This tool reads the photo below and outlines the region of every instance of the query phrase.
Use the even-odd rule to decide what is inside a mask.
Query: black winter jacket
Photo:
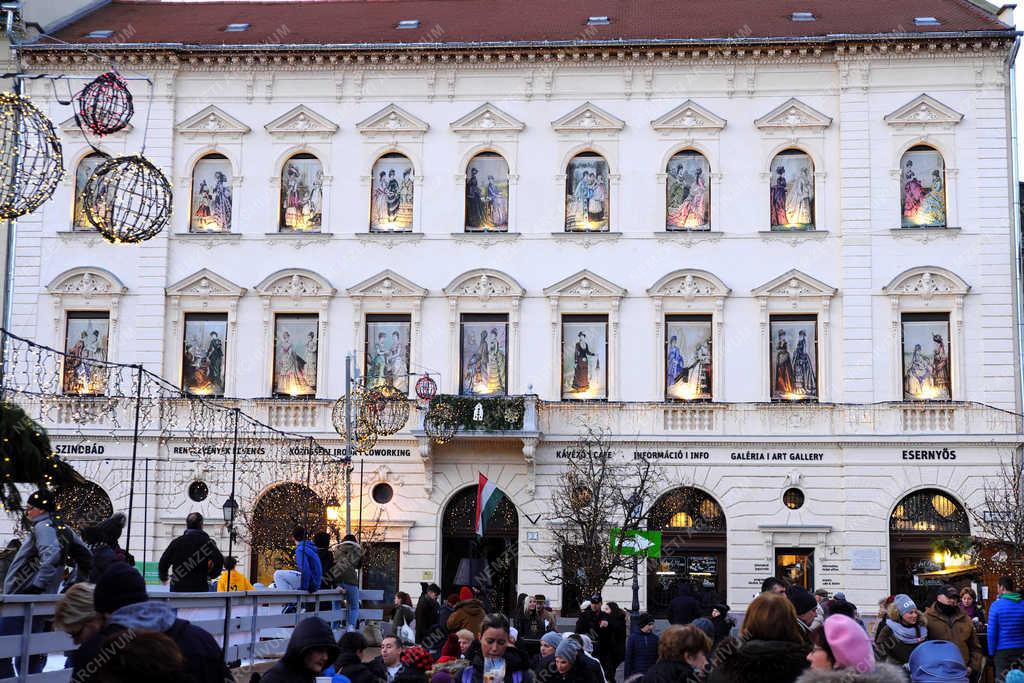
[[[305,656],[311,650],[321,648],[328,651],[328,661],[335,659],[339,651],[329,624],[318,617],[310,617],[299,622],[293,631],[284,655],[261,679],[261,683],[313,683],[318,674],[304,667]]]
[[[635,631],[630,635],[626,645],[624,672],[624,679],[634,674],[644,674],[653,666],[657,659],[659,637],[653,633],[645,633],[641,631]]]
[[[533,671],[530,670],[528,658],[524,653],[511,645],[506,651],[504,659],[506,663],[505,683],[513,683],[515,673],[521,672],[522,683],[533,683],[534,679]],[[483,658],[481,653],[477,653],[474,657],[471,666],[466,670],[471,673],[465,674],[461,680],[465,681],[468,677],[470,683],[483,683]]]
[[[692,667],[684,662],[676,661],[659,660],[652,665],[645,673],[643,683],[690,683],[702,680],[696,676]]]
[[[685,625],[690,623],[701,616],[699,604],[693,593],[691,586],[687,583],[680,586],[677,597],[672,600],[669,605],[668,618],[670,624],[677,625]]]
[[[425,594],[420,596],[415,609],[415,634],[417,643],[421,643],[425,642],[427,637],[435,628],[439,622],[439,613],[440,607],[437,601]]]
[[[219,576],[223,568],[223,556],[212,539],[201,529],[187,529],[182,536],[173,539],[160,558],[158,569],[160,581],[170,580],[170,591],[175,592],[209,592],[209,580]]]
[[[355,652],[347,651],[342,651],[335,663],[335,671],[345,676],[353,683],[374,683],[376,679],[372,671],[358,656]]]
[[[752,640],[741,642],[730,638],[721,643],[713,658],[713,669],[708,679],[708,683],[792,683],[810,666],[806,658],[810,650],[809,645],[784,641],[772,641]]]

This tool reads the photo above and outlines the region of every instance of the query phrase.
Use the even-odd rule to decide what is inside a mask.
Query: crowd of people
[[[481,586],[462,586],[443,600],[440,585],[423,583],[416,605],[405,591],[396,592],[389,631],[380,642],[380,655],[371,659],[368,637],[359,630],[358,574],[363,550],[353,535],[331,549],[329,535],[293,529],[296,569],[275,572],[277,588],[312,592],[332,587],[349,603],[340,639],[334,632],[343,625],[308,615],[295,626],[283,657],[262,676],[261,683],[315,683],[316,677],[331,676],[334,683],[613,683],[620,678],[631,683],[839,683],[980,683],[990,667],[997,683],[1024,683],[1024,598],[1009,575],[999,578],[997,596],[985,613],[972,588],[941,585],[923,607],[906,593],[881,599],[877,621],[871,634],[857,607],[842,594],[808,590],[775,577],[767,578],[740,620],[731,617],[729,605],[699,599],[685,581],[668,607],[669,626],[657,634],[655,618],[645,613],[632,618],[616,604],[595,594],[582,604],[573,632],[561,632],[545,595],[521,595],[508,614],[494,613]],[[0,570],[5,594],[61,594],[51,624],[69,635],[77,647],[66,658],[75,683],[121,681],[217,683],[233,679],[220,647],[208,631],[177,617],[169,603],[152,599],[133,559],[118,544],[126,519],[121,514],[82,530],[81,537],[55,517],[55,503],[51,494],[41,490],[28,497],[26,511],[30,533],[0,552]],[[251,590],[233,557],[224,558],[203,528],[202,516],[194,512],[186,518],[186,532],[171,542],[159,562],[159,575],[172,591]],[[22,634],[26,626],[20,618],[10,617],[2,621],[2,635]],[[46,655],[34,655],[16,666],[33,674],[42,671]],[[49,617],[33,617],[33,633],[51,628]],[[15,662],[0,660],[0,678],[13,677]],[[315,603],[289,605],[292,610],[314,611]],[[333,598],[319,607],[330,609]]]

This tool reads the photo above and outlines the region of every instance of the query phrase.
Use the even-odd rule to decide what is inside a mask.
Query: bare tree
[[[1021,455],[1015,451],[1008,460],[1003,460],[996,475],[986,479],[983,486],[984,502],[983,506],[972,506],[968,509],[976,530],[974,543],[978,548],[979,559],[989,564],[994,573],[1012,574],[1020,580],[1024,577],[1024,475]]]
[[[646,459],[623,461],[615,459],[607,431],[588,426],[565,454],[565,469],[560,476],[550,499],[557,502],[550,517],[551,542],[546,551],[541,553],[542,575],[547,583],[575,587],[583,597],[599,591],[612,579],[623,580],[626,568],[631,566],[631,558],[622,554],[622,544],[630,532],[641,529],[652,501],[655,484],[661,477],[660,469]],[[611,534],[613,528],[623,529],[613,545]]]

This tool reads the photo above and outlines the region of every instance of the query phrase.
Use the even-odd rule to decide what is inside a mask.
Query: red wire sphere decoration
[[[114,70],[101,75],[85,86],[74,98],[75,116],[79,127],[85,127],[97,135],[103,136],[119,131],[126,127],[134,114],[133,98],[123,77]]]
[[[415,391],[418,398],[425,401],[430,401],[437,393],[437,383],[428,375],[424,373],[417,381],[415,385]]]

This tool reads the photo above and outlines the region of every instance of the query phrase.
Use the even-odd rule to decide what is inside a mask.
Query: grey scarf
[[[890,629],[898,640],[907,644],[919,644],[927,639],[927,630],[922,630],[919,623],[912,626],[907,626],[897,621],[890,619],[886,619],[886,624]]]

